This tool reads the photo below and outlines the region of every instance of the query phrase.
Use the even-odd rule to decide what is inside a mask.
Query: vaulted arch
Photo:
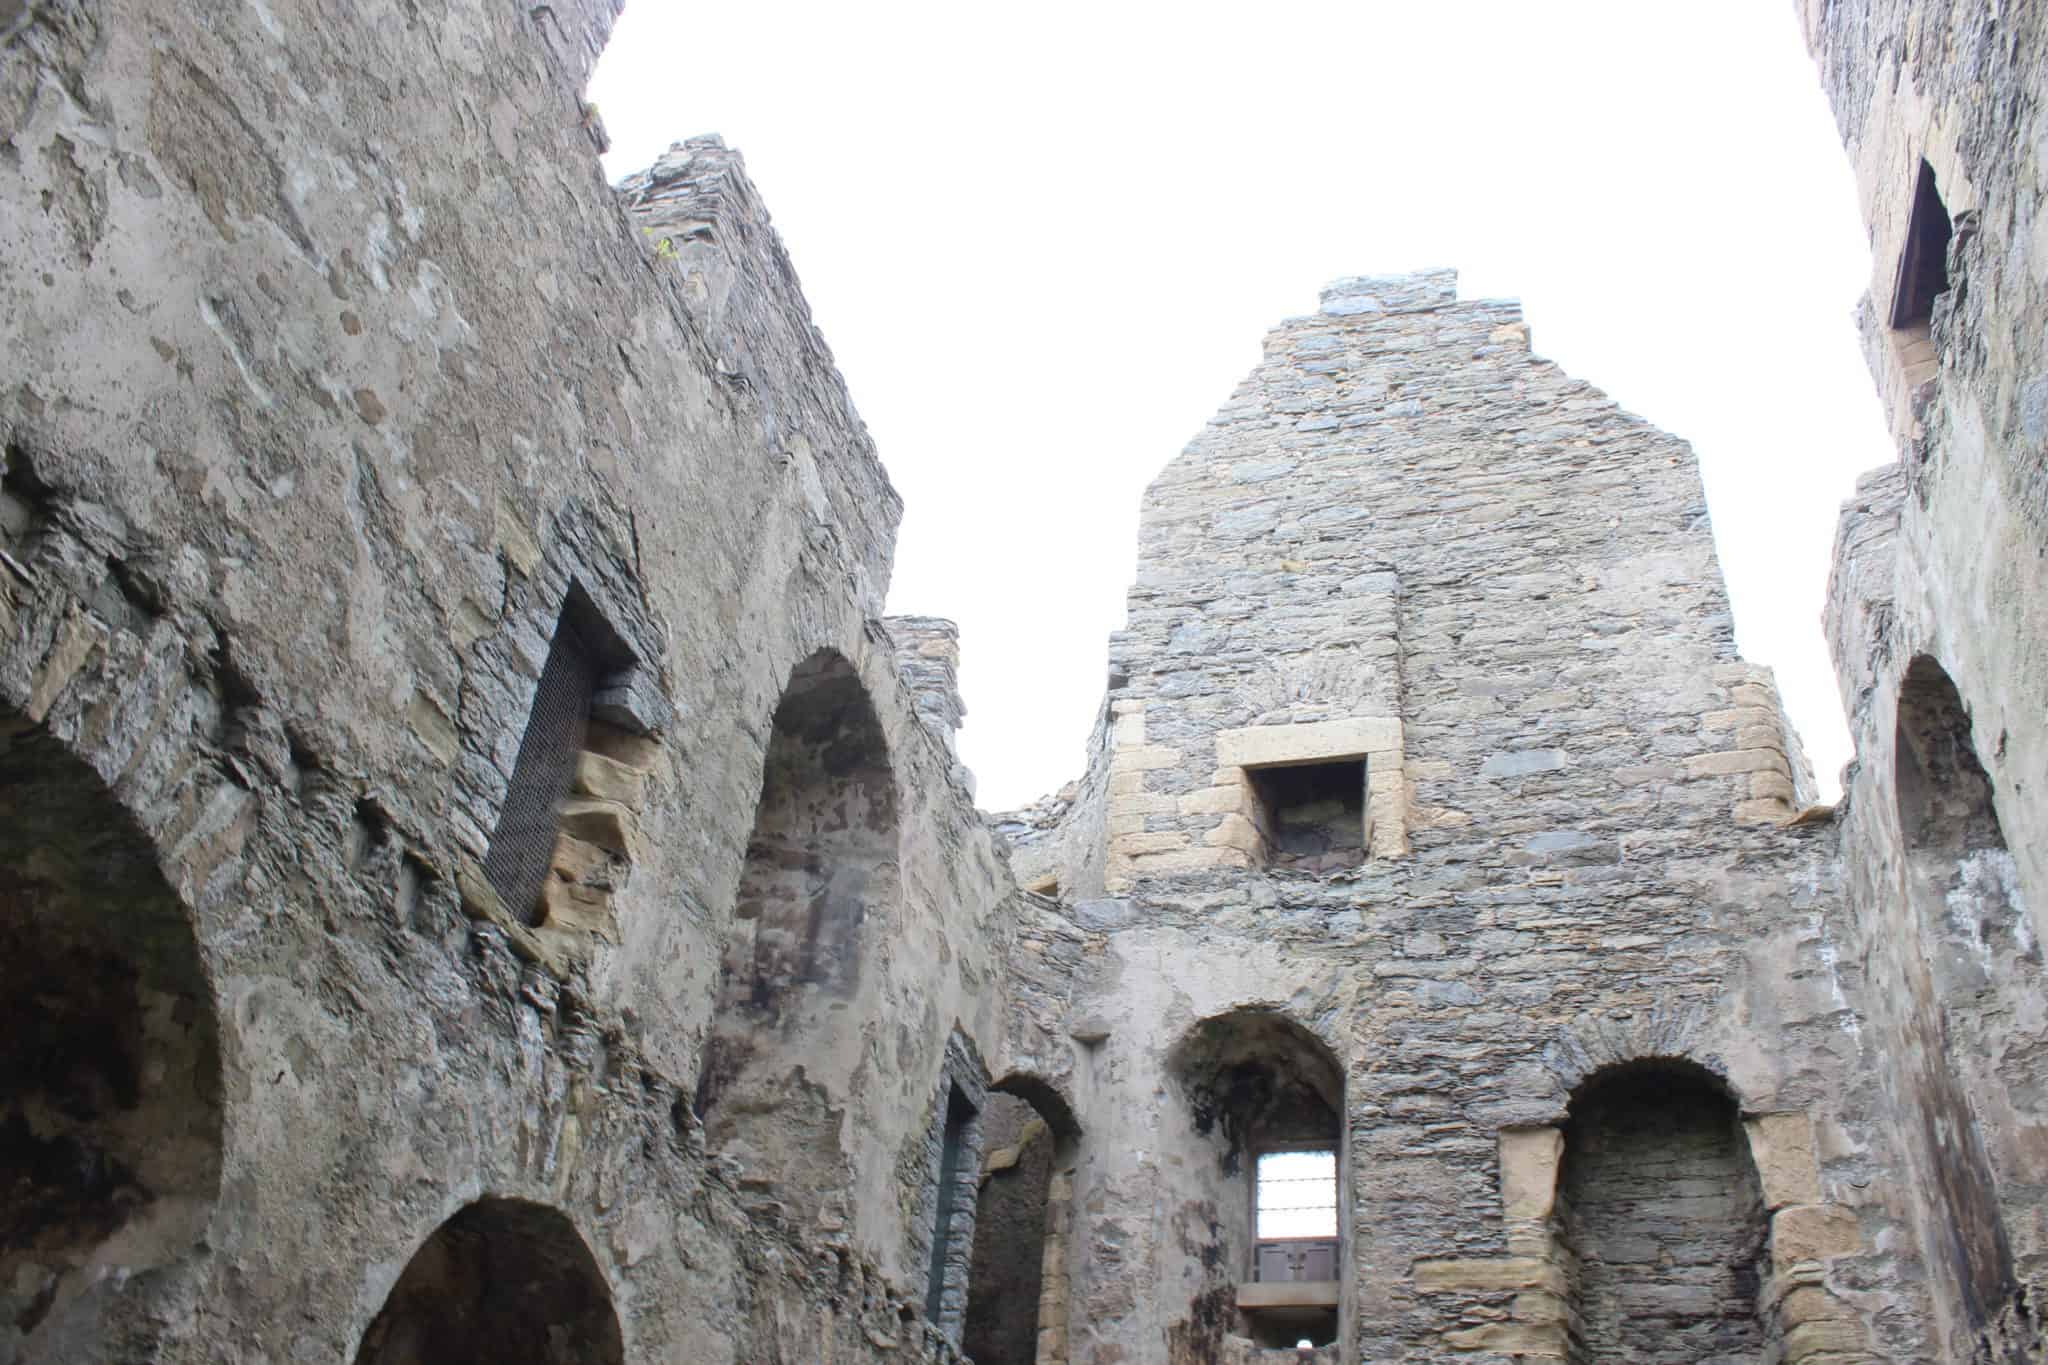
[[[1212,1201],[1217,1211],[1216,1272],[1231,1285],[1224,1299],[1235,1311],[1220,1327],[1261,1347],[1290,1347],[1305,1339],[1320,1347],[1338,1340],[1349,1253],[1351,1139],[1346,1125],[1345,1069],[1325,1042],[1300,1023],[1273,1009],[1245,1008],[1202,1019],[1175,1044],[1166,1060],[1193,1125],[1216,1153],[1212,1169],[1190,1171],[1184,1197]]]
[[[1733,1364],[1764,1359],[1766,1333],[1757,1312],[1767,1224],[1764,1200],[1737,1105],[1717,1076],[1682,1059],[1653,1059],[1610,1067],[1589,1078],[1573,1095],[1565,1130],[1556,1214],[1564,1245],[1578,1269],[1572,1354],[1576,1362],[1630,1362],[1634,1365],[1689,1365],[1708,1360]]]
[[[566,1214],[547,1206],[519,1199],[487,1198],[468,1205],[439,1226],[412,1257],[361,1341],[354,1365],[622,1365],[624,1354],[620,1327],[607,1282],[584,1240]]]
[[[18,713],[0,709],[0,1316],[23,1334],[31,1357],[94,1358],[93,1342],[117,1296],[142,1293],[159,1273],[196,1254],[218,1189],[221,1166],[221,1083],[216,1014],[190,915],[159,867],[155,845],[93,768],[56,737]]]
[[[709,1144],[741,1162],[750,1177],[818,1202],[843,1191],[846,1169],[845,1086],[859,1041],[846,1006],[862,988],[869,921],[892,915],[900,892],[897,791],[883,728],[857,672],[845,657],[827,649],[796,667],[775,711],[751,837],[721,962],[717,1014],[696,1090]]]
[[[2044,984],[2040,961],[1994,802],[1993,786],[1976,750],[1969,712],[1952,678],[1934,658],[1923,654],[1912,659],[1901,679],[1894,739],[1894,779],[1900,835],[1902,889],[1922,946],[1907,986],[1913,1003],[1901,1090],[1916,1121],[1914,1137],[1924,1163],[1931,1259],[1941,1281],[1953,1288],[1963,1322],[1980,1332],[2013,1303],[2016,1286],[2013,1250],[2000,1199],[2036,1207],[2042,1192],[2027,1152],[2006,1151],[2004,1165],[1987,1143],[1986,1128],[2001,1134],[2037,1126],[2041,1115],[2021,1111],[2048,1059],[2044,1038],[2013,1017],[2016,1000],[2038,999]]]
[[[1069,1255],[1072,1241],[1074,1171],[1081,1131],[1070,1104],[1056,1087],[1038,1076],[1014,1072],[992,1084],[982,1116],[982,1158],[963,1348],[978,1365],[1048,1365],[1065,1360],[1070,1293]]]

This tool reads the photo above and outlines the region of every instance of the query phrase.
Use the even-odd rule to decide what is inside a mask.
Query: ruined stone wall
[[[123,0],[40,0],[0,18],[0,439],[0,698],[39,744],[58,745],[109,787],[171,887],[218,1019],[218,1196],[170,1257],[114,1240],[26,1253],[39,1269],[9,1275],[0,1360],[351,1358],[429,1235],[480,1196],[546,1209],[602,1277],[565,1295],[560,1323],[604,1303],[628,1360],[925,1359],[950,1351],[922,1325],[930,1208],[900,1170],[920,1160],[949,1033],[999,1055],[1009,880],[878,620],[899,507],[735,155],[703,144],[683,160],[693,226],[680,244],[643,233],[599,173],[601,130],[579,96],[614,6],[154,5]],[[842,1215],[708,1150],[692,1107],[778,702],[800,663],[836,656],[872,707],[895,793],[894,894],[863,915],[859,1007],[813,1080],[848,1162]],[[603,714],[651,731],[592,736],[576,762],[548,913],[504,904],[481,871],[553,631],[581,592],[632,658]],[[71,1314],[88,1283],[108,1301]]]
[[[1796,1360],[1827,1350],[1889,1354],[1874,1325],[1898,1303],[1899,1270],[1881,1252],[1899,1224],[1865,1187],[1895,1160],[1858,1039],[1856,967],[1835,945],[1836,830],[1824,821],[1781,828],[1811,793],[1767,675],[1739,660],[1691,452],[1536,356],[1513,303],[1458,300],[1448,272],[1334,285],[1317,313],[1276,327],[1257,371],[1148,493],[1128,628],[1112,641],[1111,739],[1099,759],[1108,894],[1071,905],[1082,939],[1066,1027],[1084,1045],[1071,1082],[1085,1127],[1075,1181],[1083,1244],[1070,1321],[1076,1361],[1223,1360],[1245,1348],[1229,1287],[1244,1278],[1242,1218],[1210,1189],[1218,1155],[1167,1058],[1203,1019],[1270,1010],[1311,1033],[1342,1065],[1347,1218],[1341,1345],[1348,1360],[1441,1360],[1447,1353],[1562,1354],[1568,1337],[1567,1248],[1549,1231],[1523,1233],[1503,1154],[1513,1136],[1560,1125],[1574,1089],[1611,1066],[1649,1058],[1687,1058],[1723,1080],[1745,1113],[1784,1112],[1801,1127],[1804,1181],[1772,1198],[1756,1339]],[[1266,869],[1248,773],[1323,757],[1364,760],[1372,826],[1360,866],[1312,874]]]
[[[1863,479],[1839,524],[1827,626],[1858,755],[1844,797],[1844,859],[1849,881],[1844,949],[1869,962],[1872,1050],[1887,1081],[1882,1113],[1900,1132],[1909,1174],[1888,1197],[1917,1234],[1907,1244],[1931,1293],[1925,1359],[2038,1359],[2044,1350],[2031,1318],[2048,1281],[2048,1243],[2039,1217],[2048,1170],[2034,1137],[2047,1117],[2039,943],[2048,907],[2048,863],[2038,831],[2048,826],[2048,674],[2048,597],[2040,591],[2048,555],[2048,217],[2042,213],[2044,122],[2039,83],[2048,37],[2039,9],[1880,1],[1856,5],[1801,4],[1797,9],[1854,168],[1873,253],[1872,282],[1859,314],[1867,355],[1899,449],[1899,464]],[[1921,165],[1931,171],[1949,236],[1941,261],[1946,286],[1923,319],[1900,314]]]

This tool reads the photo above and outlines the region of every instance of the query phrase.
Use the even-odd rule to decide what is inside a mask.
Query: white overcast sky
[[[1850,317],[1871,269],[1847,164],[1788,0],[1473,0],[1436,4],[719,4],[631,0],[590,90],[614,142],[606,165],[616,179],[686,136],[714,131],[743,152],[906,508],[888,610],[947,616],[961,623],[967,721],[960,740],[987,809],[1020,805],[1078,775],[1134,562],[1139,495],[1255,364],[1264,332],[1280,318],[1311,312],[1326,280],[1448,264],[1460,269],[1462,296],[1521,298],[1537,350],[1698,449],[1744,656],[1775,668],[1828,796],[1849,747],[1819,625],[1835,514],[1857,474],[1893,458]]]

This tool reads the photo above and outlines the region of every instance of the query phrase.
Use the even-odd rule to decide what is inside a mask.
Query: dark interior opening
[[[211,993],[185,906],[160,870],[153,842],[90,765],[49,732],[0,706],[0,1325],[0,1359],[82,1359],[101,1355],[87,1346],[111,1296],[194,1254],[219,1184],[221,1113],[219,1047]],[[103,1254],[122,1268],[109,1274]]]
[[[1894,293],[1891,326],[1896,330],[1929,322],[1935,298],[1949,289],[1945,257],[1952,233],[1952,221],[1938,191],[1935,174],[1926,160],[1920,161],[1914,196]]]
[[[1252,1342],[1263,1350],[1294,1349],[1304,1340],[1316,1347],[1328,1346],[1336,1341],[1339,1329],[1338,1311],[1333,1308],[1287,1308],[1267,1307],[1246,1315],[1246,1330]]]
[[[365,1334],[355,1358],[356,1365],[622,1365],[624,1344],[607,1282],[575,1226],[559,1211],[520,1200],[491,1198],[470,1205],[446,1221],[416,1252]]]
[[[1269,868],[1320,872],[1360,866],[1366,858],[1366,763],[1362,758],[1341,761],[1250,769],[1248,774],[1259,808]]]
[[[950,1090],[940,1157],[935,1224],[927,1292],[927,1315],[935,1323],[941,1320],[948,1280],[957,1278],[963,1285],[966,1278],[949,1276],[949,1265],[954,1253],[953,1224],[961,1203],[959,1196],[960,1170],[969,1127],[977,1112],[956,1086]]]

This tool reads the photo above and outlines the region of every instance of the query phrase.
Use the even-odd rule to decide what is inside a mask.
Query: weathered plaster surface
[[[959,638],[943,620],[881,615],[900,506],[738,156],[713,138],[685,142],[615,190],[598,173],[602,128],[580,93],[616,11],[604,0],[542,6],[16,0],[0,24],[0,930],[9,1205],[0,1258],[0,1361],[416,1360],[465,1322],[501,1356],[545,1337],[587,1361],[950,1361],[988,1323],[1001,1358],[1053,1365],[1267,1362],[1237,1305],[1252,1257],[1246,1160],[1261,1139],[1336,1143],[1342,1244],[1337,1335],[1316,1361],[1616,1359],[1614,1265],[1643,1265],[1687,1344],[1738,1360],[2032,1360],[2048,1258],[2043,928],[2048,219],[2040,211],[2042,16],[2023,7],[1803,1],[1799,10],[1855,165],[1877,256],[1865,340],[1902,452],[1845,507],[1827,621],[1859,745],[1841,810],[1822,811],[1768,675],[1740,660],[1691,451],[1536,355],[1514,303],[1459,299],[1450,272],[1340,281],[1268,335],[1259,365],[1145,495],[1138,570],[1083,775],[1028,811],[982,816],[957,755]],[[607,651],[539,906],[506,906],[484,869],[558,623],[595,620]],[[1258,773],[1328,760],[1362,765],[1358,865],[1304,872],[1273,861]],[[1947,291],[1924,329],[1881,327],[1920,159],[1957,215]],[[976,1225],[1025,1261],[977,1288]],[[1698,1123],[1665,1122],[1655,1088],[1683,1083]],[[488,1283],[494,1263],[533,1268],[519,1299]],[[1037,1295],[988,1315],[976,1293]]]

